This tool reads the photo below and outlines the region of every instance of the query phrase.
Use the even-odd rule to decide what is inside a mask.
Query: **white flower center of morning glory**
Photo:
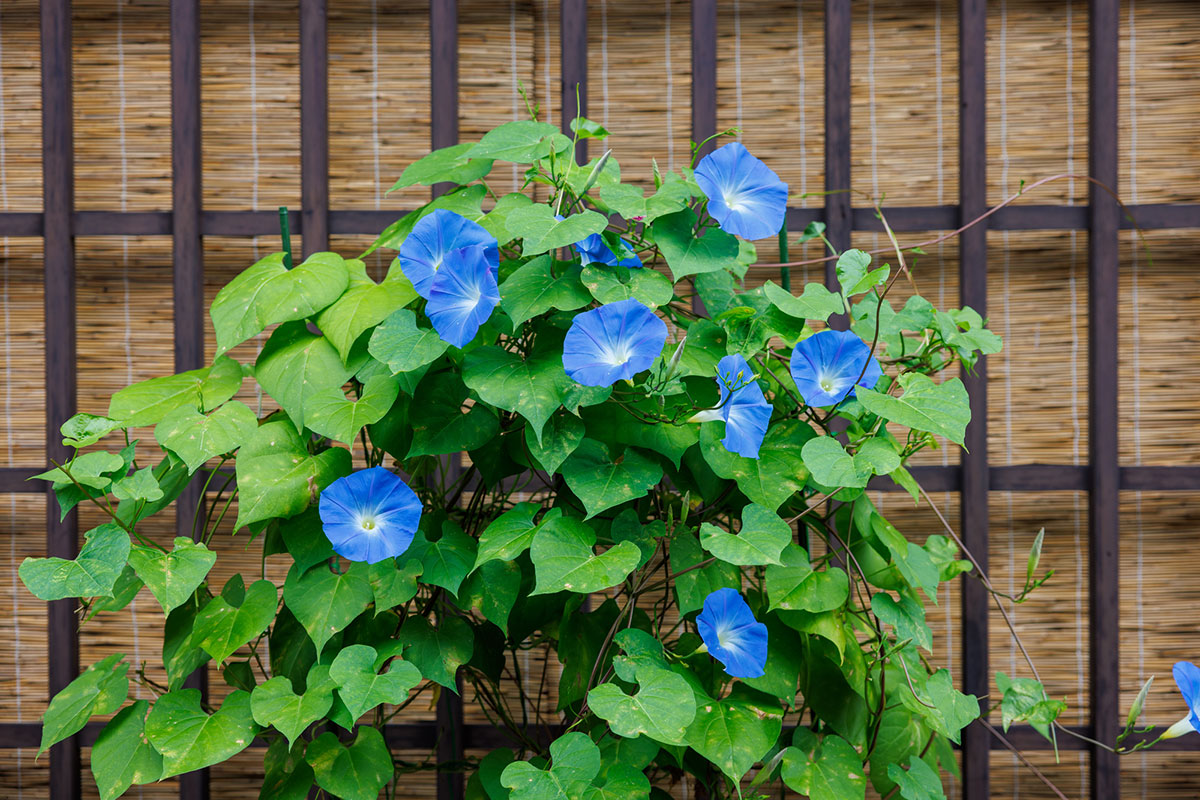
[[[737,650],[742,648],[742,640],[739,632],[734,628],[725,623],[717,627],[716,634],[719,645],[726,650]]]
[[[381,527],[382,520],[378,519],[374,513],[363,513],[358,520],[359,526],[365,531],[373,533],[379,532]]]
[[[607,347],[602,355],[602,360],[607,363],[613,366],[619,366],[623,365],[629,361],[633,354],[632,348],[626,342],[621,342]]]
[[[744,199],[742,193],[736,192],[728,192],[723,195],[723,199],[726,206],[732,211],[740,211],[744,210]]]

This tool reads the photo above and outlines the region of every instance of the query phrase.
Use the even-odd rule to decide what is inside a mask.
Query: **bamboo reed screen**
[[[524,113],[520,87],[555,125],[574,112],[577,83],[586,115],[604,124],[626,180],[650,181],[652,158],[674,170],[689,163],[689,141],[731,127],[802,196],[788,215],[793,230],[822,218],[838,246],[886,245],[869,205],[878,196],[903,242],[915,242],[951,229],[1038,178],[1065,172],[1115,185],[1147,234],[1144,249],[1112,200],[1079,176],[1048,184],[959,238],[927,248],[914,269],[921,291],[939,304],[966,303],[986,312],[1006,347],[968,381],[976,409],[967,452],[922,453],[918,476],[1004,588],[1018,580],[1037,529],[1047,529],[1044,563],[1056,577],[1014,616],[1051,693],[1070,702],[1063,721],[1081,733],[1108,741],[1145,676],[1158,675],[1146,718],[1162,727],[1183,709],[1168,677],[1173,660],[1198,657],[1200,494],[1200,412],[1192,397],[1200,369],[1200,291],[1195,264],[1200,242],[1200,5],[1168,0],[960,0],[327,0],[3,0],[0,10],[0,323],[3,327],[0,435],[0,546],[0,796],[62,800],[95,796],[86,768],[95,725],[34,762],[44,703],[79,667],[113,651],[153,663],[161,646],[161,612],[145,592],[125,612],[78,630],[72,602],[39,603],[21,587],[15,569],[26,555],[71,554],[94,515],[60,523],[41,486],[24,481],[61,454],[56,426],[76,409],[103,413],[109,394],[130,382],[200,365],[213,346],[205,309],[222,283],[277,245],[275,207],[288,205],[303,248],[358,252],[374,233],[429,196],[420,187],[383,195],[405,165],[433,147],[468,139]],[[1070,797],[1193,798],[1200,787],[1200,735],[1174,741],[1173,749],[1120,759],[1063,736],[1059,761],[1028,728],[1015,728],[1009,736]],[[984,592],[968,583],[946,591],[933,615],[939,658],[976,694],[995,692],[991,671],[1029,674]],[[502,744],[468,697],[418,711],[387,732],[399,758],[417,763],[435,746],[448,759]],[[964,738],[962,778],[948,785],[951,798],[1051,797],[1047,789],[981,727],[973,725]],[[260,754],[251,750],[204,773],[135,791],[144,798],[255,798]],[[914,538],[941,529],[931,510],[881,489],[873,498]],[[258,564],[239,538],[221,537],[217,580]],[[455,780],[405,776],[396,797],[456,797]],[[555,683],[554,666],[531,652],[521,672]],[[191,492],[178,503],[184,528],[199,498]],[[820,267],[795,269],[797,279],[825,280]],[[763,262],[777,260],[773,242],[758,243]],[[234,353],[250,360],[261,342],[251,341]],[[164,515],[155,533],[169,538],[175,525]],[[755,268],[750,284],[773,277],[773,269]],[[500,167],[499,189],[517,181]],[[214,670],[207,691],[224,692]]]

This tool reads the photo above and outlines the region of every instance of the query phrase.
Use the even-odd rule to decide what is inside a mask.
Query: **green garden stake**
[[[788,234],[786,218],[779,232],[779,258],[781,262],[788,262]],[[791,271],[790,267],[785,266],[781,268],[781,280],[782,288],[790,292],[791,288]]]
[[[293,266],[292,250],[291,248],[288,209],[286,206],[280,206],[279,211],[280,229],[282,250],[284,254],[284,264],[285,268],[290,270]]]

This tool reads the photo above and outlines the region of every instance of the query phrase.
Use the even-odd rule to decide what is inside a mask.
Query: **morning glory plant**
[[[983,580],[948,531],[898,530],[873,503],[866,486],[889,482],[925,502],[909,460],[929,446],[961,446],[971,411],[957,373],[1000,346],[977,314],[911,299],[898,313],[888,292],[907,262],[853,250],[834,254],[843,285],[786,288],[746,280],[756,239],[781,233],[788,190],[768,165],[733,141],[674,171],[618,161],[611,151],[580,165],[573,149],[583,135],[603,143],[607,130],[581,118],[567,129],[526,118],[421,158],[402,179],[448,189],[387,227],[368,251],[395,254],[395,270],[374,284],[355,253],[315,253],[293,267],[283,252],[260,259],[219,290],[211,308],[216,358],[202,369],[134,384],[62,427],[75,456],[46,473],[63,512],[85,502],[105,518],[84,536],[78,559],[28,558],[18,574],[40,599],[78,598],[81,624],[97,615],[124,615],[139,591],[161,605],[166,646],[153,680],[118,653],[94,663],[47,707],[42,749],[103,718],[90,763],[101,798],[221,762],[262,741],[263,797],[379,798],[418,769],[461,773],[468,797],[510,800],[617,797],[640,800],[688,791],[723,800],[792,791],[820,800],[913,796],[910,775],[921,775],[923,791],[957,769],[954,743],[987,706],[960,691],[936,658],[925,606],[949,580]],[[447,759],[391,751],[385,726],[407,723],[449,692],[486,714],[502,747]],[[1054,735],[1060,688],[997,675],[1003,717]],[[191,484],[203,492],[194,523],[175,539],[156,520]],[[257,554],[252,566],[218,583],[216,538]],[[229,687],[204,701],[183,683],[198,667]],[[514,162],[523,185],[497,196],[491,170],[508,175]],[[846,313],[857,333],[831,330],[832,315]],[[1195,668],[1179,682],[1194,709]]]
[[[428,288],[426,312],[434,329],[442,340],[460,349],[474,338],[480,327],[491,315],[500,300],[496,280],[484,246],[475,245],[449,251]]]
[[[760,239],[775,235],[783,224],[786,215],[788,187],[768,165],[752,155],[740,142],[732,142],[717,149],[701,160],[694,173],[695,181],[708,200],[707,209],[723,230],[748,240]]]
[[[398,257],[401,268],[419,295],[428,299],[436,275],[448,257],[464,248],[476,246],[483,248],[483,255],[494,274],[498,266],[498,244],[494,236],[475,222],[447,209],[436,209],[416,222],[411,232],[400,248]]]
[[[720,441],[727,450],[746,458],[756,459],[774,409],[766,400],[750,366],[741,354],[724,356],[718,364],[716,379],[720,392],[720,401],[716,408],[702,411],[692,417],[692,422],[721,421],[725,423],[725,437]]]
[[[708,652],[723,665],[726,673],[736,678],[758,678],[764,676],[768,650],[769,639],[767,627],[756,620],[752,611],[741,595],[735,589],[726,587],[712,592],[705,598],[702,611],[696,619],[697,628]]]
[[[822,407],[834,405],[854,395],[856,385],[872,389],[883,373],[867,345],[851,331],[824,330],[800,342],[793,351],[790,362],[791,376],[804,402],[811,406]]]
[[[334,481],[320,493],[319,510],[322,530],[337,554],[352,562],[363,561],[371,565],[400,555],[406,551],[412,542],[422,514],[421,502],[413,491],[401,478],[381,466],[358,471]]]
[[[599,306],[574,317],[563,344],[562,363],[568,377],[584,386],[610,386],[620,380],[626,380],[649,368],[662,351],[667,335],[667,325],[639,300],[632,298]]]

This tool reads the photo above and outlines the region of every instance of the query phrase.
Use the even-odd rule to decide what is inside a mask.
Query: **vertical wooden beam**
[[[693,0],[691,7],[691,63],[692,73],[691,96],[692,120],[692,140],[700,143],[717,133],[717,9],[716,0]],[[701,158],[715,148],[715,141],[709,141],[701,147],[697,157]]]
[[[74,243],[72,225],[74,193],[71,2],[67,0],[42,0],[40,18],[42,97],[42,127],[43,165],[46,452],[47,458],[63,464],[71,454],[62,443],[59,428],[76,410],[76,339]],[[64,599],[48,603],[48,691],[53,697],[78,674],[79,654],[75,599]],[[50,748],[50,800],[76,800],[81,794],[79,741],[75,735]],[[77,554],[77,519],[74,511],[61,521],[54,493],[47,489],[47,555],[70,559]]]
[[[849,248],[852,227],[850,186],[851,182],[851,0],[826,0],[825,5],[825,188],[827,192],[824,210],[827,238],[837,251],[842,252]],[[825,264],[825,284],[832,290],[837,290],[836,265],[832,261]],[[837,327],[846,328],[846,322],[843,318]]]
[[[961,0],[959,7],[959,102],[960,225],[980,215],[987,208],[986,129],[986,0]],[[986,358],[981,357],[972,373],[963,375],[970,399],[971,417],[961,458],[962,488],[960,499],[961,531],[965,543],[985,571],[988,565],[988,480]],[[981,697],[989,694],[988,632],[989,596],[977,578],[964,576],[962,602],[963,691]],[[960,301],[987,316],[987,224],[979,224],[959,236]],[[972,724],[963,733],[963,800],[986,800],[989,795],[989,734],[980,724]]]
[[[456,144],[458,140],[458,67],[457,0],[430,0],[431,80],[430,84],[431,128],[431,148],[438,149]],[[433,185],[433,193],[436,197],[451,188],[451,184],[443,183]]]
[[[301,227],[303,256],[329,249],[329,202],[328,83],[327,0],[300,0],[301,155]]]
[[[174,322],[174,365],[177,372],[200,368],[205,362],[203,319],[204,302],[202,244],[200,225],[202,171],[200,37],[199,0],[171,0],[170,13],[172,136],[172,227]],[[196,475],[176,501],[176,536],[199,537],[203,531],[192,531],[193,514],[201,502],[199,481]],[[204,769],[180,775],[179,794],[181,800],[207,800],[209,793],[209,773]],[[208,677],[206,664],[188,677],[185,686],[200,690],[202,698],[207,699]]]
[[[560,10],[561,69],[562,75],[561,117],[563,134],[571,137],[570,124],[576,116],[585,116],[587,112],[587,91],[588,11],[587,0],[562,0]],[[576,145],[576,162],[582,164],[587,163],[587,140],[582,140]]]
[[[1119,728],[1119,448],[1118,425],[1118,303],[1119,281],[1118,238],[1120,218],[1116,200],[1096,184],[1089,184],[1089,452],[1090,474],[1089,499],[1089,604],[1092,737],[1102,742],[1113,742]],[[1091,0],[1089,22],[1089,175],[1115,192],[1118,178],[1119,0]],[[1110,752],[1094,747],[1091,754],[1091,797],[1108,798],[1120,796],[1119,758]]]
[[[458,44],[456,0],[430,0],[431,126],[431,147],[435,149],[451,146],[458,142]],[[462,732],[463,728],[463,712],[461,695],[443,688],[438,699],[436,718],[437,734],[437,760],[439,764],[460,765],[464,756]],[[460,800],[464,791],[463,773],[456,771],[438,771],[436,793],[437,800]],[[451,480],[461,472],[461,454],[454,454],[444,458],[442,469]],[[450,184],[439,184],[433,187],[434,197],[452,188]]]
[[[710,138],[717,132],[717,0],[693,0],[691,4],[691,65],[692,77],[691,88],[692,140],[697,143],[704,142],[696,154],[697,161],[715,149],[715,139]],[[694,312],[703,316],[708,315],[698,293],[693,293],[692,306]]]

